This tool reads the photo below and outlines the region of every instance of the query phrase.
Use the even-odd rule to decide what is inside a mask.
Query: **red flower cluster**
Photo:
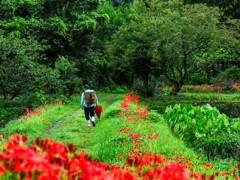
[[[39,180],[51,179],[55,180],[66,179],[70,180],[77,179],[91,180],[95,179],[108,180],[112,179],[116,180],[153,179],[170,180],[175,179],[179,180],[192,179],[212,179],[216,176],[228,175],[228,173],[216,173],[208,177],[206,175],[192,172],[190,167],[193,166],[190,158],[183,158],[181,154],[171,158],[167,157],[167,153],[155,153],[145,152],[149,148],[144,140],[147,138],[153,141],[160,136],[160,133],[156,132],[150,127],[147,118],[149,116],[142,116],[142,114],[148,114],[146,111],[147,106],[136,105],[138,108],[130,109],[134,107],[132,103],[138,103],[137,99],[133,99],[131,94],[124,102],[123,106],[119,106],[123,109],[119,112],[126,120],[124,121],[125,125],[119,131],[130,138],[126,138],[133,146],[125,153],[119,154],[117,155],[123,159],[123,168],[94,160],[83,151],[76,152],[76,147],[71,144],[67,145],[47,139],[40,140],[36,139],[33,146],[26,145],[27,137],[25,136],[13,135],[6,144],[3,144],[0,153],[0,177],[6,174],[16,179],[41,179]],[[133,127],[138,125],[145,126],[147,133],[143,135],[136,131],[138,128]],[[205,166],[212,169],[212,165],[206,163],[201,163]],[[129,110],[134,111],[134,113],[128,113]],[[179,149],[175,148],[176,152]],[[235,169],[239,167],[234,167]]]
[[[240,83],[235,83],[234,86],[235,89],[240,89]]]
[[[191,163],[191,158],[183,158],[183,153],[171,158],[167,156],[167,153],[154,154],[145,151],[150,148],[145,143],[144,139],[148,138],[149,140],[153,140],[159,137],[160,133],[156,132],[149,126],[150,124],[148,120],[149,112],[146,105],[139,105],[137,99],[131,100],[133,94],[123,96],[127,98],[119,105],[122,109],[118,111],[118,114],[125,117],[124,125],[119,131],[119,132],[129,136],[131,138],[126,138],[125,142],[126,141],[132,143],[132,147],[128,149],[128,151],[123,154],[119,154],[119,156],[124,158],[119,160],[123,162],[124,167],[132,169],[137,173],[139,178],[148,179],[179,179],[179,180],[191,178],[198,179],[213,179],[214,176],[219,176],[220,174],[215,174],[208,177],[200,173],[194,173],[191,168],[195,164]],[[148,129],[147,133],[143,135],[138,132],[138,128],[134,128],[134,126],[140,127],[144,129]],[[211,164],[206,163],[202,163],[205,168],[212,168]],[[165,140],[162,145],[165,143],[169,143],[169,141]],[[173,151],[178,151],[178,149],[174,147]],[[123,143],[124,141],[120,141],[119,143]],[[128,113],[132,111],[134,113]],[[125,158],[126,162],[124,162]]]
[[[25,108],[26,112],[23,116],[20,117],[23,118],[19,121],[23,122],[21,121],[26,120],[29,118],[31,118],[35,116],[40,116],[40,115],[42,111],[42,110],[38,108],[42,108],[46,110],[44,111],[48,111],[48,106],[49,100],[47,100],[45,105],[38,105],[40,106],[35,105],[32,107],[34,107],[33,109]],[[55,101],[51,101],[51,104],[57,106],[61,105],[62,104],[66,104],[64,103],[63,103],[62,99],[58,100],[58,99]],[[45,120],[47,120],[46,117]],[[51,122],[48,123],[51,124]]]
[[[49,139],[45,139],[41,140],[37,139],[35,141],[34,146],[25,145],[27,138],[26,136],[20,136],[16,134],[4,145],[3,149],[0,153],[0,175],[9,174],[15,179],[38,179],[42,180],[49,179],[54,180],[67,179],[71,180],[76,179],[86,179],[90,180],[95,179],[103,179],[101,180],[114,179],[118,180],[127,179],[136,179],[137,174],[133,173],[128,170],[122,170],[117,166],[99,162],[86,155],[84,151],[76,152],[76,147],[71,144],[67,145],[67,146],[59,142],[55,142]]]

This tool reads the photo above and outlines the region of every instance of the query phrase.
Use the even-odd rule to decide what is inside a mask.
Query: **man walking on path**
[[[91,121],[90,123],[89,115],[90,115],[92,119],[92,123],[94,127],[95,125],[94,109],[95,103],[97,107],[98,105],[98,100],[96,94],[94,90],[90,90],[89,87],[90,86],[86,84],[85,86],[84,84],[84,92],[82,94],[81,101],[81,105],[82,109],[84,109],[86,119],[89,127],[91,126]]]

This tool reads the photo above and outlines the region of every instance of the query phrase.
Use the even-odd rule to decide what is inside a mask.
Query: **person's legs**
[[[94,111],[94,107],[90,107],[90,115],[92,119],[92,123],[94,127],[95,125],[95,119],[94,115],[95,117]]]
[[[89,117],[90,110],[89,107],[84,107],[85,116],[89,127],[91,126],[90,120]]]

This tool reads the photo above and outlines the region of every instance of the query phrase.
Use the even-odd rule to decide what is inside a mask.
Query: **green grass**
[[[88,139],[89,139],[91,135],[92,130],[93,129],[88,127],[84,116],[83,110],[80,109],[77,111],[71,116],[66,117],[62,123],[61,122],[60,126],[55,129],[49,131],[49,132],[47,135],[47,137],[49,137],[56,141],[60,141],[64,143],[72,143],[76,145],[77,145],[78,148],[84,149],[89,146],[89,142]]]
[[[94,129],[93,127],[88,128],[87,123],[84,114],[84,112],[81,108],[77,111],[71,116],[66,117],[59,127],[53,130],[50,130],[48,135],[47,136],[52,138],[52,139],[56,141],[60,141],[64,143],[72,143],[76,145],[79,149],[89,149],[92,145],[90,140],[92,136],[92,133]],[[99,103],[103,108],[103,113],[107,107],[118,98],[121,98],[121,95],[109,95],[100,93],[102,94],[98,95]],[[76,104],[78,104],[79,97],[73,97],[75,105]],[[95,118],[96,120],[96,126],[98,126],[99,122],[99,118]]]
[[[41,138],[44,134],[47,131],[60,121],[64,119],[68,115],[72,113],[78,109],[79,107],[75,105],[63,105],[55,107],[55,106],[48,107],[48,111],[45,111],[42,107],[39,116],[34,115],[30,115],[33,117],[28,117],[27,120],[20,118],[19,119],[10,121],[5,127],[6,128],[2,129],[2,134],[9,136],[12,134],[17,133],[22,135],[24,134],[28,136],[28,142],[32,142],[36,137]],[[51,124],[48,123],[51,122]]]
[[[100,122],[96,117],[96,128],[88,127],[84,115],[83,110],[80,109],[80,104],[81,96],[76,96],[72,97],[72,101],[70,104],[59,107],[52,106],[47,112],[43,111],[40,117],[32,118],[28,121],[21,122],[20,119],[10,122],[2,132],[4,134],[11,134],[15,132],[22,134],[27,134],[30,142],[37,137],[50,137],[55,140],[65,143],[74,143],[78,148],[87,150],[87,154],[91,155],[101,161],[121,165],[126,160],[125,156],[120,162],[118,154],[127,154],[128,148],[132,147],[132,143],[129,140],[129,136],[118,131],[125,125],[124,118],[116,114],[116,109],[120,109],[117,105],[123,97],[123,95],[107,94],[101,93],[98,94],[99,104],[103,106],[103,112]],[[225,160],[215,159],[211,161],[207,161],[207,159],[202,153],[197,153],[192,149],[186,146],[182,140],[173,135],[162,115],[152,111],[149,119],[150,123],[149,127],[154,131],[161,134],[157,139],[150,141],[147,139],[141,139],[143,146],[147,146],[151,149],[146,149],[146,151],[154,153],[167,153],[168,157],[173,157],[178,154],[182,153],[184,158],[191,158],[191,162],[195,165],[193,168],[195,172],[207,173],[211,170],[207,170],[200,164],[203,162],[207,162],[213,165],[215,171],[222,172],[231,170],[232,166],[237,164],[234,160],[229,158]],[[133,128],[133,132],[142,134],[143,135],[148,133],[148,128],[144,125],[136,121],[136,125],[128,124],[128,128]],[[152,98],[149,104],[153,102],[153,100],[158,101]],[[174,97],[170,97],[174,102]],[[47,121],[43,118],[48,117]],[[53,123],[50,125],[47,123],[49,122]],[[124,141],[124,143],[119,143],[120,141]],[[168,143],[164,143],[167,139]],[[174,148],[178,148],[177,152]],[[196,160],[199,156],[200,160]]]
[[[231,170],[232,166],[238,164],[234,160],[230,158],[223,160],[217,158],[208,162],[207,158],[203,154],[195,152],[194,150],[186,146],[184,142],[177,137],[173,135],[166,122],[161,115],[155,112],[151,112],[151,118],[149,118],[150,123],[149,127],[154,131],[161,134],[156,140],[141,139],[142,143],[143,141],[142,147],[147,146],[151,149],[146,149],[147,152],[158,153],[167,153],[169,157],[173,157],[179,154],[183,154],[183,158],[190,158],[192,163],[194,164],[193,168],[194,172],[198,172],[210,174],[214,171],[223,172]],[[126,161],[126,156],[122,158],[122,161],[119,161],[119,154],[127,154],[128,148],[132,148],[132,144],[129,140],[129,136],[119,132],[119,130],[126,124],[123,117],[117,115],[116,111],[118,102],[116,102],[109,107],[106,111],[101,121],[98,125],[93,131],[91,142],[94,146],[87,153],[91,155],[101,161],[119,165],[121,166],[124,161]],[[139,133],[142,135],[147,134],[148,130],[144,124],[136,122],[135,126],[130,124],[132,123],[127,123],[128,127],[134,129],[130,132]],[[203,168],[202,162],[207,162],[213,165],[214,169],[212,170],[208,170],[205,168]],[[120,141],[124,141],[124,143],[119,143]],[[168,141],[168,143],[164,143],[164,141]],[[178,148],[177,152],[174,148]],[[198,161],[197,158],[201,158]]]
[[[54,106],[56,105],[47,106],[48,112],[43,108],[37,108],[42,111],[37,115],[33,114],[25,120],[22,118],[10,121],[2,130],[2,134],[6,137],[10,136],[15,133],[23,135],[24,134],[28,136],[28,142],[32,143],[35,138],[51,137],[52,139],[66,143],[73,143],[78,147],[82,149],[88,148],[89,144],[88,144],[92,129],[88,127],[84,114],[84,112],[81,108],[81,96],[73,96],[70,103],[67,105]],[[106,94],[102,93],[98,94],[99,104],[103,106],[103,111],[108,105],[112,103],[117,99],[121,99],[123,95]],[[98,118],[96,118],[96,123],[98,123]],[[51,122],[51,124],[48,123]],[[7,138],[4,139],[7,140]]]
[[[156,110],[160,113],[164,113],[165,110],[167,106],[173,106],[176,104],[191,104],[195,106],[201,106],[205,104],[209,104],[216,107],[220,110],[220,112],[225,114],[232,118],[235,118],[240,116],[239,102],[240,102],[240,94],[225,94],[205,93],[180,93],[176,96],[164,95],[165,94],[156,95],[153,97],[151,97],[149,102],[144,101],[147,100],[142,98],[141,98],[146,105],[147,103],[149,111],[150,110]]]

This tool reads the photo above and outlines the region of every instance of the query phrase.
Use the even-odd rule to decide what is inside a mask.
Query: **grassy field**
[[[203,153],[197,152],[190,148],[180,139],[171,132],[167,123],[163,118],[162,114],[157,113],[158,107],[163,106],[171,105],[171,103],[183,103],[184,100],[189,102],[197,101],[198,98],[206,98],[210,99],[216,97],[212,95],[206,96],[198,94],[198,95],[181,94],[176,97],[161,95],[153,97],[148,100],[142,98],[142,104],[148,104],[148,110],[155,109],[149,113],[150,117],[147,117],[146,121],[128,121],[126,117],[119,115],[115,110],[122,110],[119,106],[123,99],[123,95],[107,94],[102,93],[98,95],[99,100],[99,104],[103,106],[103,113],[101,119],[96,118],[96,127],[88,127],[83,112],[80,107],[80,96],[74,96],[71,103],[65,105],[58,102],[51,103],[44,107],[40,107],[36,109],[35,113],[33,112],[9,123],[2,131],[5,137],[9,136],[14,133],[25,134],[28,136],[28,143],[32,143],[35,138],[52,138],[53,140],[62,142],[67,144],[72,143],[76,145],[79,150],[85,149],[88,154],[100,161],[118,165],[122,167],[127,160],[127,155],[129,155],[129,149],[135,147],[140,147],[141,151],[137,150],[139,153],[143,150],[148,152],[161,154],[165,162],[177,160],[181,160],[188,164],[187,167],[193,171],[209,175],[215,172],[225,173],[223,172],[233,173],[232,167],[238,164],[233,158],[222,159],[216,158],[209,160]],[[121,129],[131,129],[131,133],[141,135],[138,140],[140,144],[133,143],[130,135],[126,133],[122,133]],[[234,98],[238,102],[239,95],[230,95],[222,95],[224,101]],[[137,105],[132,105],[128,113],[135,113]],[[206,163],[212,165],[207,169],[203,164]],[[148,136],[152,136],[157,134],[156,138],[149,139]]]
[[[101,161],[120,165],[127,161],[126,156],[119,158],[119,154],[128,154],[128,149],[133,147],[132,143],[128,136],[118,131],[122,128],[126,127],[130,128],[133,133],[142,135],[140,139],[142,142],[141,146],[144,150],[144,147],[148,147],[146,151],[154,153],[158,153],[167,154],[165,158],[173,158],[179,155],[185,159],[189,159],[192,164],[191,168],[195,172],[199,172],[205,174],[210,174],[214,172],[225,172],[232,171],[232,167],[238,163],[235,160],[230,158],[226,159],[222,159],[216,158],[209,161],[207,157],[206,158],[204,154],[195,152],[193,149],[187,147],[182,140],[177,137],[173,135],[162,115],[155,112],[150,113],[151,117],[149,119],[149,126],[147,126],[143,123],[134,121],[134,126],[130,121],[130,123],[116,113],[116,106],[120,102],[116,102],[109,107],[105,112],[102,120],[94,130],[91,139],[93,146],[88,152],[90,154]],[[143,135],[148,135],[150,129],[155,133],[159,133],[159,137],[153,140],[143,139]],[[212,165],[212,168],[205,168],[201,163],[208,163]],[[119,142],[124,141],[124,144]]]

